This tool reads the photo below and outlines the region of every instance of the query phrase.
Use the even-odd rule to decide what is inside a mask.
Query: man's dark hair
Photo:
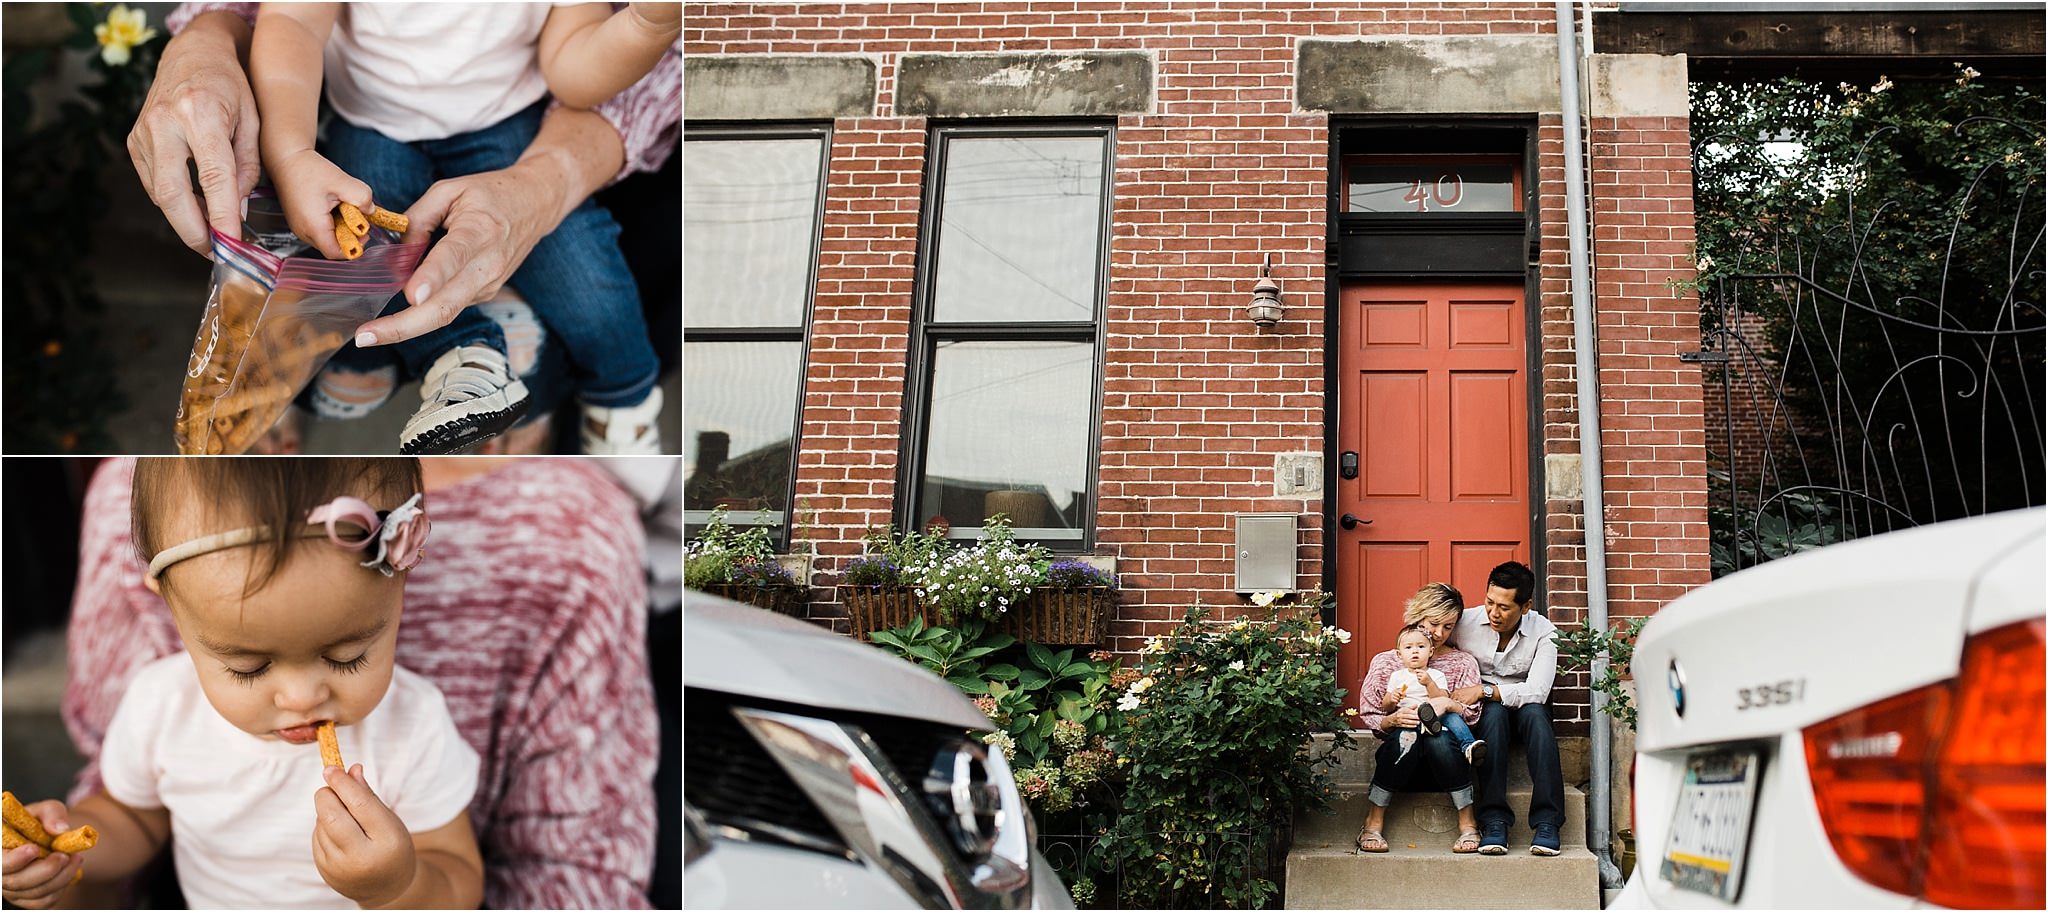
[[[1491,570],[1487,582],[1488,586],[1510,590],[1514,593],[1513,598],[1518,605],[1528,606],[1534,593],[1535,579],[1532,569],[1517,561],[1509,561],[1498,565]]]

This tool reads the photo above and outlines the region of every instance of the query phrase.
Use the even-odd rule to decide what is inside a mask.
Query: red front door
[[[1531,453],[1527,418],[1526,309],[1520,282],[1418,284],[1348,283],[1342,291],[1338,404],[1339,473],[1335,511],[1359,521],[1353,528],[1336,528],[1338,622],[1355,635],[1340,657],[1340,683],[1353,694],[1372,655],[1392,647],[1407,599],[1428,581],[1450,582],[1472,606],[1483,598],[1486,573],[1500,561],[1529,559]],[[1343,465],[1356,453],[1355,476]]]

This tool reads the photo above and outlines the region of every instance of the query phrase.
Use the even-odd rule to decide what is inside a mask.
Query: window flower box
[[[912,589],[892,586],[842,585],[840,590],[847,614],[851,632],[862,641],[868,641],[870,633],[908,625],[913,618],[922,618],[929,627],[935,623],[935,617],[920,601]]]
[[[1119,601],[1116,589],[1108,586],[1094,586],[1076,589],[1038,589],[1000,617],[995,628],[1020,639],[1050,645],[1083,645],[1100,644],[1107,640],[1109,622]]]

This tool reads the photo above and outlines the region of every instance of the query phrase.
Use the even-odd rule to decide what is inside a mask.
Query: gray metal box
[[[1241,594],[1269,590],[1294,590],[1297,576],[1297,514],[1289,513],[1236,513],[1235,548],[1235,591]]]

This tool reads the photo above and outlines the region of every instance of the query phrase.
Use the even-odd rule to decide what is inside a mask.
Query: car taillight
[[[2042,908],[2044,903],[2044,862],[2048,862],[2048,845],[2044,845],[2044,813],[2048,813],[2048,788],[2044,788],[2044,769],[2048,769],[2048,749],[2044,749],[2044,717],[2048,717],[2048,679],[2044,679],[2044,620],[2038,619],[1985,632],[1969,641],[1956,691],[1955,709],[1935,767],[1935,800],[1930,820],[1926,899],[1956,908]]]
[[[2039,619],[1990,630],[1968,640],[1959,678],[1904,693],[1824,721],[1804,730],[1809,772],[1821,818],[1838,857],[1858,876],[1881,888],[1954,907],[2041,908],[2043,903],[2044,825],[2048,788],[2044,788],[2044,716],[2048,716],[2048,687],[2043,687],[2044,621]]]

